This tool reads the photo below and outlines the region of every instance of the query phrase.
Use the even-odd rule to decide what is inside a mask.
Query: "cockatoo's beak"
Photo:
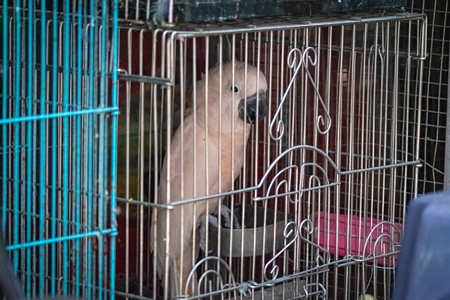
[[[258,98],[256,94],[246,99],[241,99],[238,106],[239,118],[249,124],[253,124],[260,121],[266,117],[267,111],[266,97],[265,92],[260,92]],[[246,111],[244,107],[246,103]],[[246,117],[244,114],[246,113]]]

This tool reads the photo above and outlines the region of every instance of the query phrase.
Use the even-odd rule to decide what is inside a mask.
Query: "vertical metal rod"
[[[14,179],[19,181],[20,190],[15,191],[20,194],[20,207],[14,208],[20,211],[19,215],[20,219],[18,221],[19,226],[25,223],[25,218],[24,209],[25,205],[26,185],[25,181],[26,177],[26,149],[28,146],[26,143],[26,123],[18,121],[16,125],[20,127],[20,140],[15,142],[20,144],[20,152],[16,154],[20,154],[20,172],[19,170],[20,177]],[[27,18],[24,10],[23,9],[22,22],[22,38],[20,51],[22,56],[21,61],[22,68],[19,76],[22,78],[21,89],[21,94],[19,98],[20,113],[20,117],[26,116],[26,105],[27,107],[26,98],[26,66],[27,56],[25,40],[26,42],[26,31],[27,27],[26,24]],[[20,257],[20,261],[19,270],[25,270],[25,257],[26,251],[21,250],[19,251]],[[21,226],[20,231],[19,241],[24,241],[26,234],[26,230],[25,226]],[[22,281],[26,277],[23,272],[21,275]],[[23,8],[27,5],[26,1],[23,1]],[[38,279],[38,276],[34,277]]]
[[[367,157],[367,140],[366,131],[369,131],[370,126],[369,128],[368,124],[369,120],[369,115],[367,112],[370,107],[367,103],[366,90],[366,86],[370,85],[368,68],[367,61],[367,54],[368,24],[365,24],[362,42],[363,47],[362,52],[361,74],[359,88],[360,86],[360,92],[359,94],[361,106],[360,113],[361,111],[361,116],[368,116],[361,119],[360,125],[361,135],[360,142],[361,140],[360,150],[361,156],[360,163],[360,167],[364,168],[368,167]],[[363,201],[366,199],[369,199],[365,186],[367,185],[367,176],[365,174],[361,174],[361,180],[360,195],[361,199],[359,208],[360,212],[360,217],[363,217],[367,212],[367,201]],[[362,267],[361,272],[362,281],[360,290],[365,293],[365,286],[364,284],[366,276],[366,268]],[[359,283],[358,286],[359,289]]]
[[[105,129],[105,114],[99,114],[99,124],[98,133],[99,137],[98,144],[98,184],[98,228],[104,229],[104,203],[106,202],[105,193],[105,180],[104,175],[108,173],[104,169],[106,160],[105,160],[107,145],[107,140],[108,135]],[[106,0],[103,0],[101,12],[102,14],[102,21],[100,29],[100,54],[99,58],[100,82],[100,97],[98,105],[99,108],[105,108],[106,90],[105,86],[106,80],[106,74],[107,70],[106,65],[107,61],[106,50],[106,40],[108,36],[107,32],[108,26],[107,21],[108,23],[108,4]],[[102,236],[99,237],[98,256],[98,289],[99,298],[104,296],[103,295],[104,254],[104,243],[108,237]],[[96,9],[95,17],[97,18],[98,14]],[[96,7],[98,7],[98,1],[96,1]],[[113,280],[113,278],[107,278],[109,280]]]
[[[55,166],[57,169],[57,184],[58,188],[57,197],[57,214],[61,221],[62,220],[63,212],[62,213],[63,205],[63,193],[62,189],[63,185],[62,163],[63,153],[63,149],[62,145],[63,141],[63,136],[62,119],[58,119],[57,126],[57,150],[57,163]],[[63,284],[63,276],[64,264],[62,254],[64,245],[60,242],[57,246],[57,252],[58,254],[55,260],[56,261],[58,281],[58,293],[62,292]],[[58,56],[58,65],[63,67],[64,61],[64,51],[63,47],[64,37],[64,22],[62,21],[58,23],[58,36],[60,40],[57,50]],[[60,112],[63,110],[62,103],[63,105],[64,88],[60,88],[57,93],[58,97],[57,111]],[[57,82],[58,87],[63,87],[64,76],[63,72],[59,72]],[[62,236],[63,222],[57,222],[57,236]],[[63,5],[62,10],[64,7],[64,3]]]
[[[80,233],[82,220],[81,219],[81,167],[81,134],[82,136],[81,127],[82,117],[78,115],[75,119],[75,139],[74,143],[75,153],[74,165],[75,175],[74,193],[75,199],[74,203],[75,209],[75,233]],[[79,1],[77,7],[77,30],[76,53],[77,53],[76,62],[77,69],[76,76],[76,93],[75,106],[78,110],[82,105],[82,89],[83,85],[82,78],[83,36],[84,31],[83,30],[83,10],[82,1]],[[75,291],[74,295],[78,298],[80,294],[80,274],[81,268],[79,259],[81,251],[81,243],[78,238],[75,242],[75,246],[74,251],[76,259],[75,260],[75,278],[74,287]]]
[[[161,137],[166,139],[167,143],[166,150],[167,155],[165,159],[168,171],[171,169],[171,162],[170,158],[171,146],[170,139],[171,141],[171,121],[170,115],[171,109],[171,98],[169,90],[167,93],[167,98],[164,104],[168,105],[167,106],[166,121],[167,129],[164,135],[162,133]],[[164,76],[165,69],[167,63],[167,75],[170,79],[171,73],[169,61],[172,57],[171,53],[171,45],[167,37],[168,33],[164,31],[163,35],[162,44],[161,54],[162,52],[161,69],[161,76]],[[166,249],[169,249],[170,237],[169,233],[170,231],[170,215],[168,210],[162,211],[166,216],[166,232],[165,234],[167,238],[165,242],[166,242]],[[166,182],[167,186],[167,199],[170,199],[171,194],[170,185],[170,173],[172,172],[167,172]],[[163,282],[164,282],[164,286],[168,286],[169,278],[169,272],[165,272]],[[169,266],[169,257],[168,253],[165,253],[165,266]],[[169,292],[167,288],[164,291],[164,299],[168,298]],[[194,166],[196,165],[195,156],[194,157]],[[166,56],[168,56],[167,62],[166,60]],[[195,191],[195,184],[194,186],[194,193]]]
[[[51,129],[52,133],[51,142],[51,156],[52,160],[51,164],[52,168],[51,173],[51,228],[51,236],[52,238],[56,237],[56,230],[57,226],[56,222],[57,214],[57,159],[57,118],[52,118]],[[52,77],[52,94],[51,98],[52,106],[52,113],[57,113],[57,108],[58,74],[57,68],[58,64],[58,23],[58,0],[53,0],[53,19],[52,23],[53,27],[52,32]],[[50,291],[52,295],[56,295],[56,271],[57,261],[56,246],[53,242],[51,246],[51,258],[50,283],[51,281]],[[81,82],[80,87],[81,89]]]
[[[9,50],[10,41],[8,41],[8,30],[10,22],[9,23],[8,10],[3,8],[2,17],[3,23],[2,30],[2,55],[3,53],[2,60],[2,89],[3,93],[2,98],[2,119],[7,119],[8,98],[7,96],[9,91],[8,84],[8,61]],[[7,165],[8,167],[7,159],[9,155],[9,147],[7,143],[7,124],[1,125],[2,137],[2,147],[3,151],[2,156],[2,187],[1,191],[2,197],[1,196],[2,202],[1,201],[2,208],[1,225],[1,230],[0,234],[5,235],[7,220],[7,188],[8,170]],[[3,7],[8,7],[8,0],[3,0]]]
[[[426,15],[421,23],[419,21],[419,26],[420,32],[419,30],[420,39],[417,41],[420,43],[416,53],[420,58],[427,57],[427,18]],[[417,120],[417,124],[421,124],[421,115],[422,101],[423,85],[418,83],[417,96],[418,109]],[[423,82],[423,70],[424,60],[420,59],[418,62],[418,82],[421,83]],[[417,128],[416,133],[416,140],[415,151],[417,159],[419,158],[420,142],[420,128]],[[418,177],[417,166],[414,178],[414,182],[418,182]],[[413,193],[413,197],[417,196],[417,185],[416,183]]]
[[[125,132],[126,136],[125,145],[125,178],[125,198],[130,199],[130,165],[129,161],[130,157],[130,132],[131,92],[131,82],[127,81],[126,86],[126,102],[125,115],[122,117],[125,117],[125,123],[126,128]],[[129,226],[130,222],[130,208],[129,203],[126,203],[125,212],[125,234],[126,238],[125,253],[126,257],[130,257],[130,243],[129,234],[130,230]],[[127,35],[127,52],[128,56],[127,61],[127,70],[130,74],[134,71],[132,68],[132,57],[131,53],[133,53],[133,32],[130,28]],[[125,290],[128,294],[129,290],[129,260],[127,259],[125,263]],[[156,105],[158,101],[154,101]]]
[[[153,181],[153,186],[155,187],[155,191],[151,197],[153,197],[154,203],[158,203],[158,181],[160,166],[160,157],[158,141],[159,136],[158,127],[158,107],[156,99],[157,99],[157,86],[153,85],[151,97],[153,107],[152,108],[152,128],[154,128],[153,136],[153,140],[150,140],[150,148],[152,143],[156,146],[153,147],[153,154],[154,170],[150,168],[150,172],[154,172]],[[152,66],[151,75],[154,76],[156,75],[156,52],[157,48],[156,41],[157,30],[152,33],[152,58],[151,62]],[[158,275],[156,271],[157,268],[153,268],[151,274],[153,278],[153,287],[152,296],[154,300],[157,296],[157,283]],[[157,208],[152,208],[152,218],[151,222],[156,222],[157,216]],[[156,261],[157,254],[156,251],[153,251],[153,261]],[[156,237],[156,232],[151,232],[149,237]],[[149,242],[155,244],[157,242],[154,240]]]
[[[253,168],[252,168],[254,172],[253,177],[253,184],[258,183],[258,170],[259,170],[258,166],[259,154],[258,156],[259,150],[259,127],[257,123],[254,127],[254,148],[252,149],[254,154],[253,161]],[[258,71],[262,71],[260,65],[261,67],[261,51],[262,53],[261,44],[261,40],[262,36],[261,32],[258,32],[256,41],[256,66],[258,69]],[[260,79],[260,72],[257,73],[256,81],[257,103],[259,103],[259,97],[260,85],[259,87]],[[264,226],[263,235],[263,241],[266,237],[266,226]],[[265,216],[264,221],[267,217],[267,205],[265,205],[264,210]],[[259,116],[259,106],[257,104],[256,115]],[[255,270],[257,265],[255,260],[253,267]],[[254,197],[258,196],[256,190],[253,194]],[[255,204],[255,213],[257,208]],[[256,243],[254,243],[254,247],[256,248]],[[243,164],[245,166],[245,159]],[[263,247],[263,254],[265,252]],[[277,228],[274,226],[274,230]],[[276,221],[273,222],[276,224]]]
[[[411,41],[409,40],[406,46],[403,50],[406,54],[405,69],[405,82],[403,92],[403,100],[405,109],[403,115],[403,121],[405,125],[403,131],[403,135],[407,138],[409,137],[410,111],[411,110],[410,103],[410,90],[411,79],[410,81],[411,73]],[[408,36],[411,36],[412,30],[412,23],[413,22],[409,21],[407,31],[406,30]],[[408,142],[406,142],[404,148],[404,152],[408,154],[410,146]],[[408,187],[408,180],[404,180],[403,186],[403,190],[406,191]],[[405,217],[406,211],[406,205],[402,207],[401,215]],[[415,116],[412,113],[411,116]],[[406,198],[406,192],[404,196]]]
[[[193,74],[192,73],[193,82],[192,107],[194,108],[197,107],[197,94],[201,95],[204,91],[200,91],[197,93],[197,83],[196,79],[197,69],[197,62],[196,58],[197,48],[197,40],[195,37],[193,40],[193,54],[192,58]],[[197,154],[197,141],[194,137],[193,145],[194,153],[194,158],[193,156],[194,164],[194,177],[197,173],[197,162],[198,158],[196,154]],[[194,124],[197,124],[197,110],[193,109],[193,114]],[[194,208],[193,210],[194,214],[194,218],[198,218],[197,206],[198,205],[194,204]],[[197,194],[197,186],[198,185],[194,184],[193,188],[193,192],[194,198]],[[193,234],[192,239],[195,240],[197,239],[196,234],[198,234],[198,231],[194,231]],[[181,123],[181,130],[184,130],[184,122]],[[170,159],[169,151],[167,151],[167,159]],[[184,168],[180,168],[183,175]],[[206,70],[204,75],[207,76]],[[183,196],[183,188],[181,194]],[[183,221],[180,223],[182,224],[185,222]],[[183,156],[181,160],[183,162]],[[193,280],[191,284],[194,284]],[[204,158],[199,158],[202,159]],[[183,186],[183,181],[182,184]]]
[[[26,184],[27,188],[26,203],[26,224],[25,228],[27,228],[26,233],[26,242],[30,242],[32,238],[31,233],[32,233],[31,229],[32,197],[35,194],[31,192],[33,188],[32,181],[32,175],[35,169],[33,167],[35,163],[33,159],[33,153],[35,149],[33,146],[33,122],[28,122],[27,125],[27,166],[27,175]],[[28,83],[27,101],[28,109],[27,115],[30,116],[33,114],[34,81],[34,68],[35,60],[34,42],[34,14],[33,1],[29,1],[28,20],[28,55],[28,75],[27,79]],[[25,283],[26,284],[25,288],[26,294],[31,295],[31,272],[27,272]],[[28,248],[25,250],[26,254],[25,266],[31,266],[31,249]]]
[[[401,25],[399,21],[394,23],[395,28],[394,33],[394,80],[394,84],[392,94],[392,113],[391,136],[391,157],[394,162],[397,162],[398,148],[398,137],[401,133],[398,132],[398,128],[400,123],[399,116],[399,83],[400,79],[399,72],[399,67],[400,63],[399,59],[401,32]],[[398,191],[397,180],[397,169],[393,167],[390,180],[390,188],[389,186],[391,203],[390,211],[388,212],[389,216],[389,220],[395,220],[396,207],[397,203],[403,206],[407,204],[400,199],[396,199],[396,195]],[[385,261],[388,262],[393,262],[392,257],[387,257]],[[385,293],[390,294],[389,289]],[[398,170],[401,175],[402,170]],[[400,159],[404,159],[401,156]],[[393,234],[391,229],[391,234]]]
[[[118,62],[118,0],[112,0],[112,13],[113,17],[111,26],[112,30],[112,43],[111,47],[112,51],[112,83],[111,96],[112,102],[111,104],[117,111],[111,115],[112,120],[111,121],[112,132],[111,139],[111,170],[110,174],[111,186],[110,194],[111,216],[111,228],[115,230],[117,225],[116,214],[116,193],[117,189],[116,185],[117,175],[117,151],[116,153],[117,145],[117,119],[119,111],[117,105],[117,98],[118,76],[117,77]],[[115,282],[115,269],[116,247],[116,240],[117,232],[116,232],[110,236],[110,300],[114,300]]]
[[[438,90],[440,90],[445,83],[442,78],[443,78],[443,73],[448,72],[448,67],[446,70],[444,63],[445,60],[441,57],[445,55],[445,49],[448,49],[448,44],[443,41],[440,49],[441,55],[439,71],[439,84]],[[433,166],[437,166],[439,162],[438,158],[440,157],[441,153],[440,148],[435,145],[433,153],[433,163],[432,161]],[[440,8],[444,13],[443,20],[448,20],[450,13],[449,4],[447,0],[445,7]],[[449,98],[439,96],[437,101],[438,105],[437,110],[441,113],[443,110],[443,105],[440,100],[446,99],[447,105]],[[447,185],[446,178],[446,165],[448,165],[444,156],[444,175],[443,182],[444,190]],[[437,115],[435,122],[435,124],[441,124],[441,118],[445,118],[442,113]],[[444,27],[443,36],[445,36],[448,31],[448,26]],[[436,170],[433,174],[433,179],[436,185],[439,180],[434,180],[436,174]],[[435,11],[437,10],[436,6],[441,2],[435,1]],[[433,16],[433,20],[437,20],[435,16]],[[449,85],[447,85],[447,90],[449,90]],[[448,127],[446,125],[446,130]],[[446,145],[447,148],[447,142]]]
[[[14,113],[13,124],[20,117],[21,75],[21,39],[22,41],[21,32],[21,28],[22,22],[21,17],[20,0],[17,0],[15,4],[15,18],[13,18],[13,22],[15,29],[15,39],[14,60],[15,64],[14,77],[14,95],[13,99],[14,103]],[[19,139],[20,127],[20,123],[14,126],[14,155],[13,153],[14,160],[13,165],[14,163],[13,185],[14,191],[19,191],[19,178],[20,174],[19,167],[19,149],[20,143]],[[18,245],[19,241],[19,192],[14,192],[13,213],[13,243]],[[18,272],[18,266],[19,260],[18,251],[16,250],[13,254],[14,273]]]
[[[88,107],[92,108],[94,107],[95,93],[95,59],[94,55],[96,42],[95,39],[96,21],[95,10],[95,1],[91,1],[89,8],[89,22],[88,26],[89,30],[88,40],[89,38],[88,60],[89,64],[88,81],[89,90],[88,97]],[[92,238],[87,240],[87,275],[86,282],[87,292],[86,299],[92,299],[93,276],[96,268],[93,265],[93,253],[94,247]],[[89,115],[88,118],[87,138],[89,153],[88,151],[87,163],[87,170],[88,178],[94,178],[93,155],[92,150],[94,146],[93,140],[94,132],[94,115]],[[87,188],[87,219],[86,221],[88,230],[92,230],[93,226],[92,222],[94,215],[94,202],[93,191],[94,187],[92,181],[88,181]]]
[[[38,201],[40,205],[39,212],[39,239],[45,239],[45,232],[44,228],[45,224],[46,186],[46,148],[46,120],[43,118],[40,122],[40,138],[39,136],[40,145],[39,154],[40,152],[39,163],[40,167],[39,172],[39,179],[40,183],[39,194],[39,199]],[[44,295],[45,281],[45,250],[44,246],[39,246],[39,295],[42,299]],[[41,17],[41,62],[42,66],[46,66],[47,43],[46,39],[47,39],[46,15],[44,12]],[[46,67],[41,67],[41,99],[40,114],[44,115],[46,112]],[[46,0],[42,0],[41,4],[44,9],[46,6]]]
[[[434,75],[436,71],[431,71],[432,66],[436,64],[434,58],[434,53],[437,51],[433,49],[435,45],[433,40],[435,37],[435,21],[437,17],[436,14],[436,5],[438,1],[434,1],[433,14],[432,13],[433,22],[430,23],[430,55],[427,60],[427,65],[430,70],[427,75],[427,79],[421,84],[426,85],[426,95],[424,95],[428,101],[423,102],[424,107],[424,111],[428,112],[431,106],[430,103],[430,93],[433,97],[433,87],[435,84],[436,79],[435,79]],[[430,114],[426,113],[424,117],[424,125],[422,137],[428,140],[430,128]],[[429,177],[433,183],[433,191],[435,188],[435,183],[434,171],[429,169],[428,167],[423,167],[423,177],[426,181]],[[426,158],[428,152],[430,151],[429,148],[432,148],[428,142],[423,142],[423,152]],[[425,182],[422,192],[425,192],[426,188],[426,184]],[[421,9],[424,11],[424,8]],[[425,42],[428,43],[428,41]]]
[[[446,132],[446,136],[445,157],[444,180],[444,189],[449,189],[450,187],[450,112],[450,76],[448,76],[447,95],[447,109]],[[450,42],[449,40],[448,47],[449,51],[448,52],[449,58],[450,56]],[[449,65],[447,70],[450,70],[450,59],[449,61]]]
[[[70,55],[70,0],[65,0],[64,5],[64,42],[63,46],[64,50],[63,65],[64,75],[63,80],[64,84],[63,87],[64,91],[63,98],[63,110],[64,112],[68,111],[69,99],[69,93]],[[69,166],[68,161],[68,152],[69,122],[68,117],[63,117],[63,136],[62,134],[63,141],[63,178],[63,209],[62,213],[63,235],[68,236],[68,215],[69,203],[68,199],[69,195],[69,179],[67,170]],[[69,260],[68,247],[68,241],[63,241],[63,277],[62,281],[63,287],[63,294],[68,295],[68,282],[69,272],[68,264]]]
[[[204,44],[205,50],[205,111],[208,112],[209,101],[214,101],[209,98],[209,74],[210,56],[209,52],[210,46],[210,37],[206,35]],[[205,131],[205,145],[206,143],[205,157],[200,159],[205,159],[205,163],[206,177],[205,186],[210,188],[210,179],[209,172],[211,172],[209,165],[210,165],[209,152],[209,137],[210,139],[209,130],[209,115],[207,112],[205,115],[205,122],[206,126]],[[208,236],[209,234],[209,215],[207,212],[205,221],[206,225],[206,230],[205,235]],[[197,253],[194,245],[192,250],[192,254],[193,252],[191,265],[195,265],[195,260],[198,258],[194,255]],[[210,211],[209,205],[209,201],[206,201],[206,212]],[[208,251],[208,239],[206,239],[205,251]],[[206,189],[206,194],[209,195],[209,189]],[[194,64],[198,63],[194,58]],[[194,291],[196,287],[192,287],[192,291]],[[198,174],[194,172],[195,176]],[[205,288],[207,289],[206,283]],[[196,206],[198,204],[193,204]],[[196,179],[193,180],[196,182]],[[184,161],[183,159],[180,161]],[[183,214],[183,207],[182,212]],[[198,216],[195,217],[198,218]],[[183,260],[183,258],[180,259]]]
[[[98,4],[99,0],[94,0],[89,2],[91,6],[89,18],[93,31],[93,43],[95,46],[90,49],[93,55],[93,60],[89,62],[93,69],[93,73],[90,74],[90,79],[92,79],[94,84],[91,85],[92,95],[92,108],[94,109],[98,108],[99,104],[99,41],[100,28],[99,15],[99,8]],[[99,195],[99,187],[98,183],[99,175],[99,168],[101,167],[98,163],[100,149],[98,140],[99,134],[99,119],[98,115],[93,115],[92,132],[93,134],[89,137],[92,141],[91,155],[92,167],[92,178],[97,179],[92,185],[92,214],[93,218],[92,227],[90,230],[95,230],[99,224],[99,199],[97,195]],[[103,256],[102,250],[100,244],[102,243],[101,236],[97,236],[97,238],[93,240],[94,246],[91,253],[93,262],[92,269],[92,275],[91,277],[93,286],[101,284],[102,286],[103,275],[99,273],[99,266]],[[96,295],[103,291],[103,287],[99,287],[97,291],[93,290],[93,295]]]
[[[139,98],[139,111],[138,122],[139,126],[138,131],[138,176],[138,188],[137,195],[139,199],[143,199],[143,185],[139,183],[143,182],[144,173],[143,171],[145,163],[144,157],[145,145],[145,128],[144,124],[145,117],[144,113],[145,111],[145,94],[144,83],[140,83]],[[139,241],[137,247],[139,257],[138,262],[139,286],[139,296],[143,296],[143,284],[144,270],[143,266],[144,260],[144,250],[143,246],[144,236],[144,207],[140,206],[138,215],[139,225]],[[143,74],[143,65],[144,31],[139,31],[139,66],[138,72],[141,77]]]

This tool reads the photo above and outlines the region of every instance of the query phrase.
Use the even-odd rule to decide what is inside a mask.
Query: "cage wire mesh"
[[[417,192],[422,109],[422,71],[426,56],[427,21],[423,14],[409,13],[360,14],[348,16],[301,18],[276,18],[208,24],[182,24],[160,30],[136,23],[142,4],[148,21],[151,1],[135,1],[134,18],[128,1],[115,1],[111,12],[108,1],[72,2],[14,2],[3,0],[3,8],[14,3],[19,9],[2,9],[2,87],[1,126],[2,229],[15,266],[29,295],[60,294],[90,298],[167,299],[171,297],[271,298],[354,299],[370,293],[376,299],[390,299],[407,203]],[[115,206],[116,162],[118,211]],[[124,14],[117,31],[116,14]],[[116,99],[122,114],[117,118]],[[114,79],[109,86],[109,71]],[[116,224],[119,230],[116,244]]]
[[[406,13],[386,13],[382,15],[359,14],[346,17],[280,18],[207,24],[181,24],[165,29],[150,29],[125,20],[119,26],[119,79],[118,101],[122,112],[119,118],[118,157],[118,203],[121,213],[118,217],[117,271],[116,296],[127,298],[160,299],[219,295],[224,298],[264,298],[355,299],[368,293],[377,299],[390,299],[407,201],[417,194],[422,94],[422,70],[426,54],[426,20],[422,14]],[[262,120],[251,125],[241,124],[259,115]],[[266,103],[267,114],[262,114],[262,102]]]
[[[113,298],[115,278],[115,166],[117,114],[116,89],[109,76],[117,80],[117,52],[112,56],[108,50],[117,46],[117,11],[108,10],[107,1],[11,1],[3,0],[0,5],[1,76],[0,111],[1,228],[16,271],[29,297],[42,297],[46,295],[71,295],[88,299]],[[114,16],[110,23],[109,12]]]
[[[411,12],[422,13],[426,14],[428,18],[428,31],[427,46],[429,50],[429,58],[425,61],[423,78],[424,82],[423,87],[423,92],[422,129],[420,146],[421,152],[420,157],[423,161],[424,165],[419,174],[419,193],[424,193],[438,191],[450,186],[449,181],[450,175],[445,173],[445,168],[449,169],[449,164],[445,157],[446,149],[446,135],[448,131],[447,118],[447,110],[449,90],[449,79],[448,74],[449,64],[450,24],[449,11],[450,9],[448,1],[422,1],[410,0],[408,3],[408,8]]]

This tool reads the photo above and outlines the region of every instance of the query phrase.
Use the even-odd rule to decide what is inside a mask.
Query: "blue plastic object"
[[[450,299],[450,191],[443,192],[421,196],[412,202],[407,212],[406,219],[406,226],[400,254],[395,286],[394,291],[393,300],[439,300]]]
[[[98,0],[85,1],[55,0],[0,0],[0,227],[12,260],[14,272],[18,273],[27,295],[34,298],[46,295],[72,295],[86,299],[114,299],[116,215],[116,183],[117,113],[117,51],[110,49],[118,49],[118,1]]]

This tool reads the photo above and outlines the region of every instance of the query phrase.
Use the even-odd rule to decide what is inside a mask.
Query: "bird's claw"
[[[197,227],[199,227],[199,232],[200,240],[199,244],[202,251],[206,253],[206,229],[208,225],[207,219],[207,215],[200,215],[197,221]],[[218,228],[218,220],[215,216],[209,215],[208,218],[209,223],[213,226],[217,228]],[[209,249],[209,253],[213,251],[213,249]]]
[[[233,224],[234,229],[240,229],[240,225],[238,219],[234,213],[225,205],[222,204],[222,205],[217,208],[217,212],[218,214],[220,210],[220,214],[223,216],[225,223],[226,224],[224,224],[226,228],[231,228],[231,215],[233,218]]]

